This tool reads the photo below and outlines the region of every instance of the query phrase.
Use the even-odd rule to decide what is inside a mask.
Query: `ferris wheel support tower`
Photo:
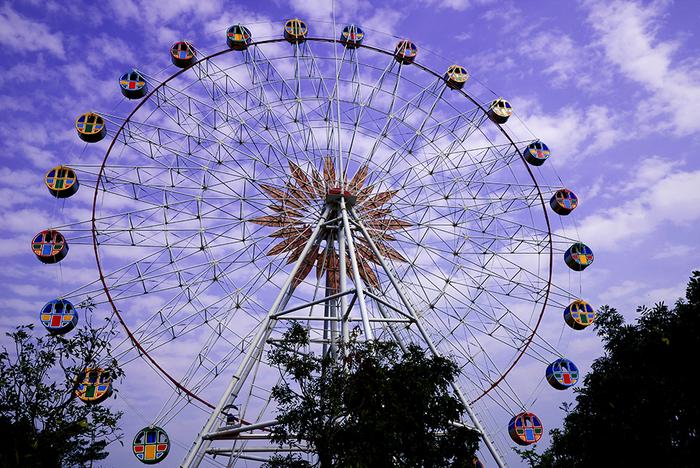
[[[234,405],[238,396],[257,360],[262,358],[265,347],[273,329],[280,321],[319,320],[324,323],[324,330],[333,330],[332,335],[344,341],[348,340],[349,323],[354,321],[362,324],[363,337],[368,340],[374,339],[372,323],[385,326],[390,332],[401,348],[405,350],[405,342],[393,327],[398,323],[415,328],[427,347],[436,356],[441,355],[421,323],[419,315],[404,292],[394,273],[353,207],[353,195],[346,190],[339,194],[329,192],[325,207],[299,258],[295,263],[264,320],[260,324],[248,350],[216,407],[212,412],[189,451],[181,467],[186,468],[200,467],[206,455],[220,455],[229,456],[230,464],[238,458],[259,461],[267,460],[250,454],[244,446],[236,450],[211,448],[211,442],[218,440],[254,440],[269,438],[268,434],[259,431],[277,425],[277,420],[259,421],[237,425],[230,425],[223,410]],[[287,308],[288,302],[294,290],[293,281],[310,251],[322,241],[332,242],[337,239],[341,267],[346,256],[352,268],[353,288],[347,288],[345,268],[340,268],[340,293],[328,295],[321,299]],[[366,290],[360,275],[354,237],[361,236],[367,243],[378,260],[394,291],[400,299],[405,310],[400,310],[383,299],[376,290]],[[504,462],[458,385],[453,383],[453,391],[464,406],[471,422],[470,427],[478,432],[498,467],[505,467]],[[299,316],[292,313],[314,306],[324,302],[331,313],[323,316]],[[269,450],[255,447],[251,452],[297,452],[298,448],[270,446]],[[375,301],[379,315],[372,315],[367,305],[368,299]],[[360,317],[351,316],[354,304],[358,304]],[[336,349],[338,343],[335,337],[330,343],[331,350]],[[393,309],[399,316],[393,317],[389,315],[387,308]],[[342,333],[337,334],[337,326],[340,321]],[[350,295],[351,300],[348,308],[347,299]]]

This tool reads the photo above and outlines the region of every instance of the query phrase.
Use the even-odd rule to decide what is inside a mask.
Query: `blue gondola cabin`
[[[79,318],[78,313],[72,303],[64,299],[56,299],[45,304],[40,313],[40,318],[41,322],[48,332],[61,335],[69,332],[77,326]]]
[[[103,118],[99,115],[91,112],[89,112],[79,116],[76,120],[75,125],[79,138],[86,142],[93,143],[101,141],[106,135],[106,125]]]
[[[233,50],[241,51],[247,49],[252,41],[252,35],[249,29],[242,25],[237,24],[228,28],[226,35],[226,41],[229,48]]]
[[[394,53],[394,57],[399,63],[404,64],[409,64],[413,63],[417,55],[417,46],[412,42],[406,39],[399,41],[395,48]]]
[[[581,330],[591,325],[595,320],[597,314],[592,306],[584,300],[576,300],[564,309],[564,314],[563,314],[565,322],[572,328],[576,330]]]
[[[488,117],[495,123],[500,124],[505,124],[513,112],[511,104],[506,100],[502,98],[498,98],[491,103],[487,112]]]
[[[301,43],[305,41],[308,33],[308,28],[306,24],[303,20],[296,18],[287,21],[284,26],[284,38],[292,44],[297,44]]]
[[[576,365],[571,361],[564,358],[560,358],[550,364],[546,369],[546,378],[549,384],[554,388],[560,390],[564,390],[573,386],[578,382],[579,376],[579,371]]]
[[[183,69],[192,66],[196,61],[196,52],[193,45],[189,42],[185,41],[180,41],[173,44],[170,50],[171,61],[176,66]]]
[[[135,69],[122,75],[119,81],[120,89],[122,94],[129,99],[139,99],[145,96],[148,91],[147,83],[145,77],[137,70]]]
[[[169,453],[170,445],[168,434],[161,428],[156,426],[152,426],[141,429],[136,435],[133,441],[132,448],[134,454],[139,461],[145,464],[155,464],[164,460]]]
[[[511,419],[508,429],[512,440],[519,445],[530,445],[539,441],[543,433],[543,426],[540,420],[534,413],[524,412],[518,414]]]
[[[79,182],[74,170],[72,168],[65,166],[57,166],[47,172],[44,178],[45,184],[52,195],[57,198],[67,198],[75,194],[78,190],[79,186]]]
[[[534,166],[541,166],[549,158],[550,154],[550,150],[546,144],[540,141],[535,141],[527,146],[523,152],[525,158],[528,163]]]
[[[33,237],[32,246],[32,250],[38,259],[43,263],[49,264],[56,263],[65,258],[69,250],[67,242],[61,233],[55,230],[44,230]]]
[[[469,77],[469,74],[465,68],[458,65],[451,65],[448,69],[443,78],[449,88],[454,89],[462,89]]]
[[[107,399],[112,393],[112,381],[108,371],[100,368],[88,368],[79,375],[75,392],[77,398],[86,403],[91,404],[97,404]]]
[[[574,271],[582,271],[594,262],[594,255],[591,249],[583,243],[578,242],[571,245],[565,253],[564,258],[566,264]]]
[[[565,216],[571,213],[575,209],[577,208],[579,202],[578,198],[573,191],[563,188],[564,189],[557,190],[550,199],[550,206],[555,213]]]
[[[340,41],[345,47],[349,49],[353,49],[361,46],[365,35],[364,31],[359,27],[353,24],[344,27],[341,33],[340,37]]]

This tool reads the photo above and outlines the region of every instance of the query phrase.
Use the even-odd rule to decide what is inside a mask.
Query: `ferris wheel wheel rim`
[[[142,355],[178,389],[213,410],[214,405],[187,388],[159,364],[140,343],[127,324],[111,296],[101,264],[97,236],[97,205],[100,183],[109,157],[117,139],[131,119],[152,96],[168,83],[197,65],[228,53],[242,52],[231,48],[227,48],[203,57],[166,78],[144,96],[124,120],[115,133],[107,149],[96,178],[91,215],[91,229],[93,248],[100,281],[108,301],[111,305],[114,313],[130,340]],[[547,279],[540,311],[534,327],[514,359],[506,370],[475,398],[470,403],[477,402],[500,384],[515,367],[524,355],[532,342],[542,321],[548,302],[552,283],[554,254],[550,219],[548,215],[547,206],[538,183],[521,150],[502,125],[494,123],[516,151],[536,189],[547,227],[547,240],[549,257]],[[484,115],[488,115],[488,110],[463,89],[452,89],[470,100]],[[289,42],[283,37],[251,42],[247,47]],[[416,61],[409,64],[441,80],[442,74]],[[330,43],[344,45],[339,38],[307,37],[304,41]],[[364,43],[356,49],[367,49],[391,57],[395,56],[393,52]]]

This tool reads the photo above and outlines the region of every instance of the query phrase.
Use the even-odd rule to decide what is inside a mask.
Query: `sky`
[[[699,265],[694,253],[700,245],[697,229],[700,212],[700,161],[697,154],[700,136],[700,40],[696,34],[700,8],[694,2],[554,1],[427,0],[402,2],[338,1],[335,7],[338,23],[354,22],[366,28],[370,44],[375,30],[378,45],[391,44],[393,36],[408,36],[420,46],[420,62],[439,71],[454,63],[464,64],[479,85],[509,99],[518,118],[509,129],[516,137],[532,133],[547,143],[554,153],[547,163],[582,199],[574,221],[577,236],[593,249],[597,257],[581,285],[590,303],[617,307],[631,321],[637,316],[636,307],[662,301],[670,304],[683,295],[689,273]],[[75,136],[73,120],[87,109],[105,109],[124,116],[131,104],[123,102],[115,81],[125,70],[136,67],[162,77],[174,71],[166,54],[173,41],[186,38],[208,51],[222,50],[225,27],[236,22],[278,29],[288,17],[300,16],[310,24],[327,24],[332,18],[332,3],[323,0],[261,1],[175,0],[164,4],[126,0],[104,2],[90,10],[73,3],[20,1],[0,5],[0,43],[4,44],[3,64],[6,71],[0,79],[0,181],[0,209],[3,267],[0,277],[7,310],[0,315],[2,329],[34,321],[46,295],[97,279],[93,259],[86,248],[74,254],[86,256],[79,267],[63,266],[61,276],[42,274],[28,247],[30,237],[59,216],[74,221],[88,218],[87,205],[64,215],[65,206],[48,202],[42,174],[60,162],[99,156],[104,147],[84,149]],[[154,377],[147,365],[132,362],[114,407],[123,409],[127,449],[115,445],[103,466],[137,466],[128,449],[131,436],[148,418],[148,407],[156,398],[141,383]],[[584,372],[602,351],[599,340],[590,331],[576,334],[566,346],[569,355]],[[573,397],[571,393],[542,392],[533,404],[548,429],[558,426],[563,416],[558,404]],[[169,457],[167,467],[179,460],[191,437],[191,428],[177,432],[182,442]],[[529,392],[527,366],[514,376]],[[507,452],[506,459],[517,467],[517,457]]]

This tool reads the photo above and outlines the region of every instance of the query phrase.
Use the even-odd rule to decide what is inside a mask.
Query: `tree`
[[[111,442],[122,439],[117,424],[121,414],[101,405],[82,403],[75,395],[77,377],[85,368],[98,366],[108,370],[113,379],[121,377],[123,373],[110,351],[110,339],[117,333],[108,321],[102,328],[92,328],[89,324],[73,333],[71,337],[33,333],[33,325],[19,326],[12,332],[6,334],[15,345],[12,353],[5,346],[0,353],[0,441],[0,467],[48,467],[69,466],[74,467],[91,466],[92,461],[104,459],[108,454],[105,449]]]
[[[635,324],[626,324],[621,314],[611,307],[603,307],[596,322],[596,331],[603,341],[605,354],[594,361],[591,372],[585,377],[583,387],[577,390],[576,405],[567,411],[562,429],[551,430],[551,446],[540,455],[533,450],[519,451],[522,458],[535,467],[641,466],[696,466],[700,458],[700,405],[698,401],[697,374],[695,367],[700,346],[700,272],[694,271],[686,291],[686,300],[679,300],[672,309],[660,302],[652,308],[641,307],[637,309],[640,315]]]
[[[348,467],[401,466],[469,466],[478,447],[479,435],[460,423],[466,407],[450,392],[450,387],[459,371],[457,363],[445,357],[427,356],[419,346],[411,345],[403,352],[396,343],[376,341],[360,342],[355,338],[337,354],[347,357],[339,361],[328,353],[324,357],[305,352],[309,344],[309,334],[300,324],[293,324],[279,345],[269,353],[269,361],[281,370],[284,380],[273,388],[272,395],[278,404],[278,425],[272,429],[273,440],[279,444],[306,447],[317,456],[317,462],[313,465],[297,456],[275,457],[267,466],[340,466]]]

